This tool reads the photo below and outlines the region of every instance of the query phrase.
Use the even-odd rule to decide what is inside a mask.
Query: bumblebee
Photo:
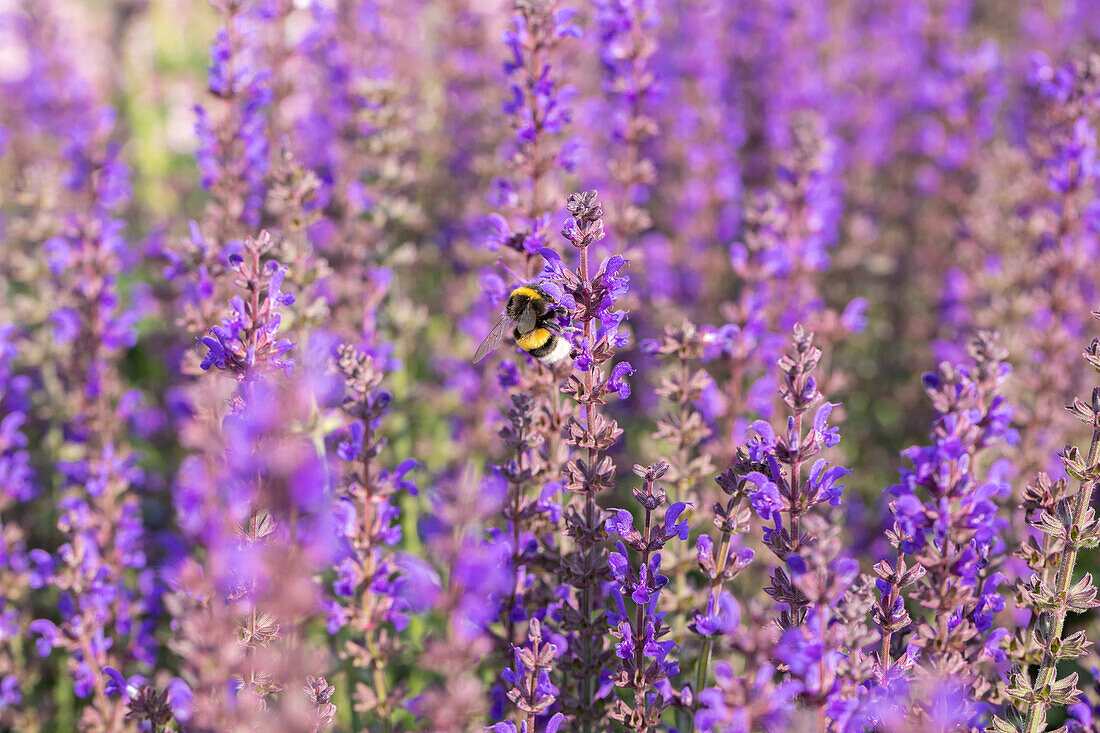
[[[563,308],[553,306],[543,291],[535,286],[522,286],[513,290],[508,299],[505,311],[500,320],[480,345],[473,358],[474,363],[479,362],[500,346],[506,333],[511,329],[511,335],[519,347],[544,363],[552,365],[571,354],[571,346],[558,332],[558,327],[553,321],[565,312]]]

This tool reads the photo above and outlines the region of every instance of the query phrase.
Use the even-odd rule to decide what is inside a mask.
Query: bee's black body
[[[509,319],[517,323],[521,323],[527,314],[529,308],[534,316],[536,326],[539,319],[555,312],[541,291],[535,288],[525,286],[514,289],[510,295],[506,304],[505,313]]]

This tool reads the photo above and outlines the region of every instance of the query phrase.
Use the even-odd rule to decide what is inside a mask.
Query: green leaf
[[[1073,659],[1084,655],[1091,644],[1083,630],[1073,634],[1061,641],[1059,648],[1055,653],[1058,659]]]
[[[1097,601],[1097,590],[1092,581],[1091,573],[1087,573],[1069,589],[1066,600],[1067,610],[1076,613],[1083,613],[1092,608],[1100,606],[1100,602]]]
[[[1075,672],[1062,679],[1054,682],[1050,687],[1050,703],[1056,705],[1067,706],[1075,703],[1078,699],[1081,693],[1077,688],[1078,674]]]
[[[995,715],[990,726],[986,729],[988,733],[1020,733],[1024,730]]]

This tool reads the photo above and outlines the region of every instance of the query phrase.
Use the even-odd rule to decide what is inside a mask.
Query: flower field
[[[341,732],[1100,733],[1100,602],[1093,576],[1100,566],[1100,240],[1100,3],[1073,0],[0,0],[0,730],[21,732]]]

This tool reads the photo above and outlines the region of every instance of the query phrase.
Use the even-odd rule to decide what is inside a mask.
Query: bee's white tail
[[[566,339],[558,337],[552,351],[541,359],[544,363],[550,364],[554,364],[569,356],[572,350],[570,344]]]

